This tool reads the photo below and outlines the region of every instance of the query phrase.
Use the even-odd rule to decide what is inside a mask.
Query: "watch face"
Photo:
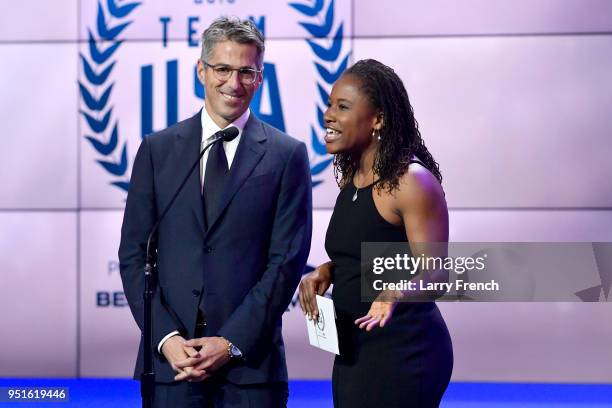
[[[232,345],[230,351],[232,357],[242,357],[242,354],[240,350],[234,345]]]

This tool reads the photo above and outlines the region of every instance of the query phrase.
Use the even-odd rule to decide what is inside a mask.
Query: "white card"
[[[339,350],[337,330],[335,320],[335,311],[333,301],[332,299],[316,295],[316,299],[319,315],[317,321],[309,320],[306,315],[306,321],[308,332],[309,341],[311,345],[332,353],[339,355]]]

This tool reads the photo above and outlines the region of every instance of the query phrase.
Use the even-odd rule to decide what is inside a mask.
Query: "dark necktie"
[[[222,196],[229,171],[228,164],[222,140],[214,144],[210,149],[206,165],[205,176],[203,187],[203,197],[205,213],[208,226],[209,228],[213,217],[216,213]]]

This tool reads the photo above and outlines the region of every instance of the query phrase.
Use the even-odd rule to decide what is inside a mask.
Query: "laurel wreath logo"
[[[126,175],[128,164],[127,142],[119,143],[119,124],[117,119],[113,119],[113,106],[108,107],[114,83],[109,81],[110,76],[115,66],[116,61],[109,62],[123,42],[117,38],[122,31],[133,22],[125,20],[142,2],[136,2],[127,4],[117,5],[114,0],[107,0],[107,7],[108,19],[100,1],[98,3],[95,36],[88,27],[88,57],[80,54],[86,84],[78,80],[81,98],[86,109],[79,110],[88,124],[90,135],[84,135],[101,158],[96,160],[114,179],[109,183],[127,192],[130,183]],[[111,42],[112,44],[103,50],[104,45],[97,42]],[[111,27],[113,20],[118,20],[118,23]]]
[[[343,40],[343,22],[341,22],[327,47],[322,46],[313,39],[306,40],[316,58],[314,64],[319,76],[317,87],[321,103],[324,108],[327,104],[329,95],[328,90],[335,83],[346,69],[349,62],[350,50],[339,63]],[[324,12],[324,0],[315,0],[314,5],[306,5],[298,3],[288,3],[292,7],[305,17],[309,17],[311,21],[300,21],[299,24],[315,39],[327,38],[330,34],[334,25],[334,0],[330,1]],[[327,154],[324,142],[319,139],[318,135],[325,132],[324,115],[324,109],[317,103],[316,107],[317,123],[318,127],[311,124],[311,146],[315,156],[314,163],[311,168],[313,187],[323,182],[322,179],[315,180],[334,160]],[[318,19],[318,24],[312,21]]]

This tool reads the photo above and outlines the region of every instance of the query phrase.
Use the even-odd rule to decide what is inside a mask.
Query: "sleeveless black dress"
[[[396,307],[392,317],[383,328],[377,327],[368,332],[357,327],[353,322],[368,312],[371,303],[361,302],[360,264],[361,252],[361,242],[407,242],[404,226],[393,226],[381,216],[375,206],[372,193],[373,185],[359,189],[357,201],[351,201],[356,188],[352,183],[341,190],[337,199],[326,235],[325,249],[335,265],[332,296],[336,310],[340,353],[335,359],[332,378],[334,407],[339,408],[378,408],[405,407],[424,408],[437,407],[450,380],[453,362],[452,346],[450,336],[443,318],[434,302],[418,303],[400,302]]]

